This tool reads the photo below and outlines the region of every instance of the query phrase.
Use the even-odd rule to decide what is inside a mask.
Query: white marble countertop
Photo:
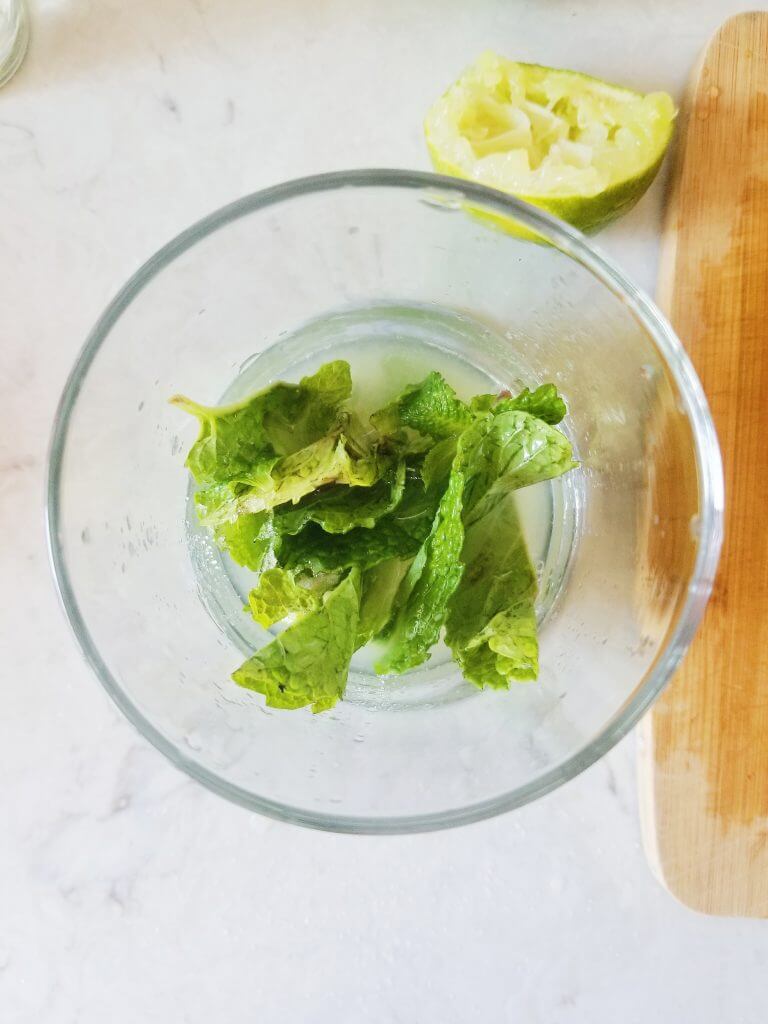
[[[278,824],[229,805],[176,771],[121,718],[77,653],[49,580],[41,511],[43,467],[53,408],[76,352],[103,305],[141,261],[193,220],[237,196],[284,179],[322,170],[369,165],[427,167],[419,123],[430,101],[476,53],[487,47],[548,64],[577,67],[645,89],[665,88],[679,95],[690,66],[712,29],[740,5],[720,0],[285,0],[272,4],[240,0],[33,0],[33,43],[24,69],[0,94],[0,209],[3,262],[0,289],[0,1014],[3,1024],[202,1024],[206,1022],[453,1022],[758,1024],[766,1019],[768,924],[755,921],[708,919],[679,906],[651,877],[640,846],[635,780],[635,742],[631,737],[583,776],[536,804],[496,820],[446,833],[387,839],[325,835]],[[659,182],[638,208],[600,241],[646,288],[654,283],[661,191]]]

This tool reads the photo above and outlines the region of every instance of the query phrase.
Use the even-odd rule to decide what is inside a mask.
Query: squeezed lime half
[[[513,194],[590,233],[597,230],[632,208],[654,180],[672,135],[675,113],[673,99],[665,92],[641,94],[577,72],[512,61],[487,51],[464,73],[432,107],[425,118],[426,142],[436,171],[477,182]]]

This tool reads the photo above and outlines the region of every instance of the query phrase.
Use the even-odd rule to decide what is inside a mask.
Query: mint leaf
[[[332,708],[343,694],[356,639],[360,600],[360,573],[355,568],[332,590],[325,594],[319,607],[310,612],[286,629],[264,648],[256,653],[234,672],[232,678],[239,685],[263,694],[269,707],[291,709],[310,705],[314,713]]]
[[[362,577],[362,594],[356,644],[358,649],[386,629],[393,615],[399,590],[410,564],[409,559],[391,558],[364,571]]]
[[[421,474],[426,488],[433,488],[448,479],[457,449],[457,438],[452,436],[437,442],[426,455],[422,465]]]
[[[501,398],[496,406],[499,411],[523,411],[551,425],[559,424],[567,413],[567,407],[554,384],[549,383],[540,386],[533,392],[526,388],[514,398]]]
[[[464,478],[457,455],[447,488],[441,499],[429,534],[416,555],[402,584],[402,596],[397,599],[401,605],[387,641],[387,649],[375,666],[379,673],[403,672],[428,660],[430,649],[438,639],[447,612],[448,602],[462,575],[461,552],[464,532],[461,519]]]
[[[278,567],[274,567],[261,573],[257,585],[249,592],[248,607],[254,620],[266,628],[294,613],[302,614],[314,610],[319,606],[322,594],[316,590],[299,585],[292,574]]]
[[[408,387],[394,402],[372,415],[371,422],[383,435],[402,440],[407,444],[412,431],[438,440],[458,433],[471,422],[472,417],[468,406],[459,400],[455,392],[439,373],[434,370],[419,384]]]
[[[339,483],[357,487],[370,487],[380,476],[385,463],[376,455],[357,458],[348,446],[348,440],[344,434],[331,434],[298,451],[273,461],[269,473],[262,473],[258,481],[249,486],[230,488],[230,497],[205,513],[204,523],[214,526],[246,514],[260,512],[288,503],[297,503],[304,497],[329,484]]]
[[[467,526],[461,558],[465,568],[460,582],[452,598],[446,626],[446,640],[466,679],[481,687],[508,688],[512,680],[534,680],[538,673],[538,646],[534,603],[537,589],[535,572],[530,561],[513,495],[498,493],[496,502],[484,502],[485,511]]]
[[[314,492],[292,507],[281,507],[276,514],[276,528],[280,534],[297,534],[310,522],[318,524],[326,533],[343,534],[357,527],[369,529],[375,526],[376,522],[396,507],[404,493],[406,464],[401,460],[389,466],[380,480],[368,487],[336,485]]]
[[[512,494],[516,489],[561,475],[575,465],[570,444],[562,433],[531,414],[505,408],[503,399],[490,414],[480,419],[459,438],[459,451],[465,462],[464,520],[465,536],[461,557],[465,570],[452,600],[446,627],[446,640],[466,678],[480,686],[507,688],[512,680],[536,679],[538,672],[538,647],[535,612],[536,578],[525,544]]]
[[[357,528],[345,534],[329,534],[316,524],[310,524],[298,534],[281,536],[276,552],[278,564],[293,571],[306,570],[316,573],[342,570],[354,566],[370,568],[392,557],[412,558],[418,550],[423,538],[422,533],[428,533],[430,522],[419,521],[420,529],[405,525],[390,517],[385,517],[372,529]]]
[[[181,395],[174,396],[170,402],[196,417],[200,423],[200,432],[185,462],[199,485],[204,486],[237,480],[256,484],[266,461],[295,452],[318,440],[338,424],[341,405],[351,394],[351,379],[348,362],[336,361],[324,365],[316,374],[303,378],[298,385],[280,382],[233,405],[218,407],[203,406]]]
[[[560,431],[527,413],[502,409],[478,420],[461,435],[460,443],[466,466],[465,514],[471,513],[476,503],[494,488],[505,493],[561,475],[576,466],[570,443]]]
[[[567,415],[567,407],[554,384],[549,383],[540,386],[533,392],[526,388],[514,398],[490,394],[477,396],[470,401],[470,410],[477,415],[493,411],[524,411],[551,425],[557,425]]]
[[[497,394],[481,394],[472,398],[469,404],[470,411],[475,415],[483,415],[492,411],[497,404],[501,400],[501,396]]]
[[[426,491],[420,478],[413,472],[406,480],[402,501],[392,512],[380,518],[373,528],[355,528],[344,534],[327,534],[318,524],[310,523],[295,535],[282,535],[276,548],[276,557],[279,565],[292,570],[307,570],[315,573],[342,570],[356,565],[364,569],[370,568],[390,558],[412,558],[430,532],[440,495]]]
[[[260,571],[267,554],[273,546],[275,534],[271,512],[243,515],[232,521],[223,521],[213,528],[214,540],[219,547],[227,552],[236,563],[254,571]],[[242,485],[224,484],[200,490],[194,495],[198,516],[203,523],[215,519],[219,510],[235,501]]]
[[[448,604],[461,579],[465,557],[463,553],[464,529],[491,512],[508,493],[523,486],[558,475],[573,466],[571,445],[561,433],[542,421],[520,411],[495,411],[477,420],[459,435],[446,491],[441,500],[430,534],[416,555],[402,586],[404,592],[398,600],[400,607],[388,640],[387,651],[375,667],[381,672],[402,672],[425,661],[430,647],[436,642],[448,612]],[[486,556],[492,559],[502,536],[486,532]],[[439,473],[430,465],[428,455],[425,464],[429,480]],[[444,466],[447,450],[434,458],[435,465]]]
[[[244,515],[231,523],[225,522],[213,530],[217,545],[228,553],[234,562],[253,571],[259,572],[267,555],[273,547],[275,535],[271,514],[267,512]]]

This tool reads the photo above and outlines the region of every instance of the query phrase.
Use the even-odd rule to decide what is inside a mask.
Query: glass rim
[[[66,382],[53,421],[45,481],[45,518],[49,558],[59,599],[82,654],[113,701],[141,735],[186,774],[229,801],[279,820],[328,831],[365,834],[402,834],[431,831],[475,822],[525,805],[578,775],[614,747],[635,725],[666,686],[694,636],[709,598],[718,564],[723,533],[724,489],[722,462],[715,428],[701,383],[678,337],[655,303],[577,229],[512,196],[475,183],[428,172],[392,169],[360,169],[326,173],[295,179],[246,195],[206,216],[176,236],[139,267],[104,310],[84,342]],[[71,418],[81,386],[96,355],[122,313],[156,275],[186,251],[217,230],[246,215],[305,195],[359,187],[425,190],[437,193],[436,198],[471,200],[496,213],[512,217],[584,267],[627,306],[652,339],[680,391],[681,403],[692,427],[698,479],[700,539],[685,600],[671,631],[648,673],[625,704],[590,742],[557,766],[513,790],[464,807],[423,814],[375,817],[340,815],[291,806],[253,793],[224,779],[187,756],[143,715],[112,675],[91,636],[79,608],[59,538],[63,459]]]

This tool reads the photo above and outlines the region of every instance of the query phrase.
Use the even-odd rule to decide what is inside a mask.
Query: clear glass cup
[[[22,62],[27,49],[29,38],[29,20],[26,0],[0,0],[0,87],[4,84],[16,73]]]
[[[358,171],[305,178],[246,197],[193,226],[150,259],[115,298],[91,333],[66,386],[53,433],[48,486],[48,524],[53,566],[64,606],[80,645],[107,691],[143,734],[187,773],[234,801],[273,816],[315,827],[354,832],[396,832],[440,828],[489,816],[539,797],[593,763],[630,729],[664,687],[695,631],[711,588],[721,541],[723,486],[718,445],[702,389],[677,338],[653,304],[579,233],[526,205],[479,186],[417,172]],[[166,399],[178,390],[210,403],[259,372],[261,382],[343,353],[360,353],[377,337],[382,368],[376,387],[396,386],[397,364],[386,353],[413,352],[422,360],[462,360],[470,371],[500,382],[557,382],[569,401],[568,429],[582,465],[552,497],[542,570],[540,679],[505,692],[480,691],[464,683],[443,659],[389,685],[356,666],[346,699],[328,714],[266,709],[260,696],[239,689],[228,678],[256,639],[246,629],[239,591],[188,517],[188,482],[182,459],[197,430]]]

